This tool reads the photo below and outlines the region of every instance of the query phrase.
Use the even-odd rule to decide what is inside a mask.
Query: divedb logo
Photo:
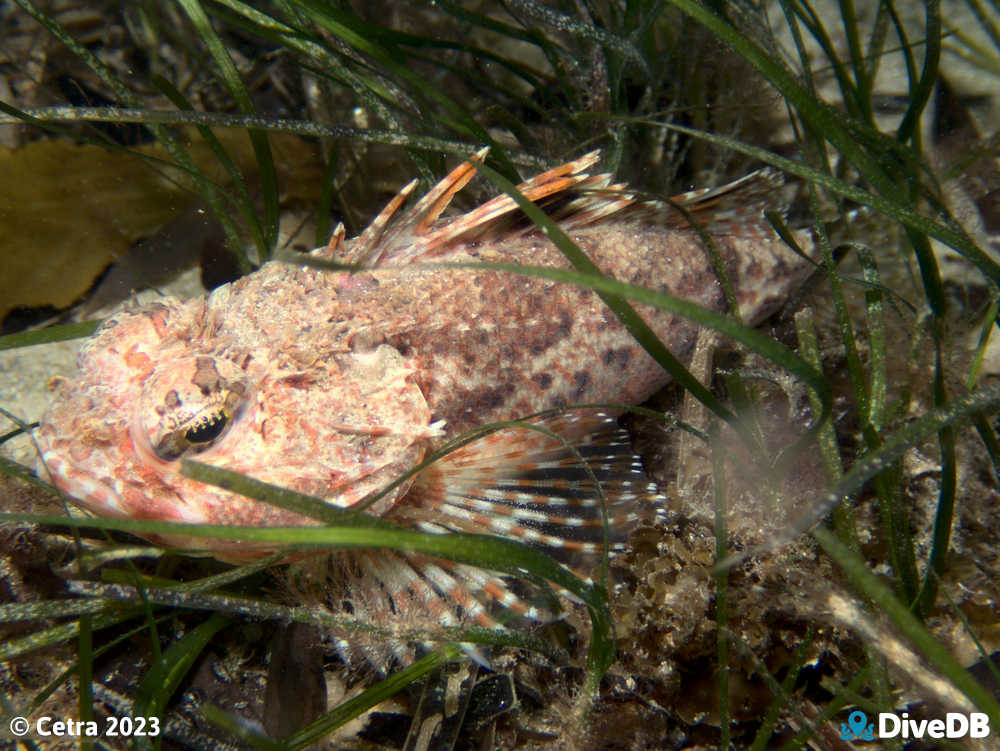
[[[840,738],[846,741],[871,741],[877,739],[897,738],[904,739],[939,739],[986,738],[990,733],[988,717],[985,713],[966,713],[948,712],[944,718],[926,719],[911,719],[908,713],[878,713],[877,723],[870,723],[864,711],[856,710],[850,714],[846,723],[841,723]]]

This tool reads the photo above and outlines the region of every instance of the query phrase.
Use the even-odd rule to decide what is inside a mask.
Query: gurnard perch
[[[274,262],[206,297],[184,301],[167,298],[113,315],[81,349],[76,377],[62,381],[38,432],[42,449],[40,471],[96,515],[212,524],[281,525],[312,523],[300,516],[181,476],[180,459],[188,457],[350,507],[410,469],[447,440],[478,426],[569,405],[592,403],[638,404],[669,380],[592,290],[486,269],[443,267],[439,263],[494,262],[568,268],[567,260],[505,195],[461,216],[441,218],[452,197],[476,174],[475,164],[466,161],[408,210],[403,206],[414,184],[407,186],[357,239],[344,241],[342,229],[316,255],[365,265],[365,271],[346,273]],[[572,450],[537,431],[509,428],[468,444],[380,500],[367,511],[427,531],[457,530],[509,536],[550,550],[599,551],[605,533],[599,497]],[[587,174],[600,155],[595,152],[524,182],[519,191],[546,210],[607,276],[687,299],[718,312],[726,309],[722,289],[698,235],[670,205],[639,199],[605,175]],[[777,308],[812,268],[779,240],[764,220],[762,209],[779,182],[765,170],[724,187],[676,197],[714,237],[746,323],[756,324]],[[578,409],[539,421],[578,448],[601,482],[615,544],[633,520],[648,515],[653,490],[614,415]],[[381,599],[408,597],[450,613],[456,600],[482,623],[490,620],[474,597],[491,597],[512,608],[520,602],[500,581],[470,567],[386,551],[358,554],[349,579],[381,581]],[[693,349],[697,332],[693,323],[640,304],[637,311],[675,355],[683,359]],[[161,543],[206,550],[231,561],[263,553],[245,543],[176,536],[154,538]],[[804,233],[798,243],[814,247]]]

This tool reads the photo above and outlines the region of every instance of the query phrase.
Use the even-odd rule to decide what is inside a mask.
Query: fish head
[[[392,346],[322,348],[315,339],[295,333],[278,341],[216,320],[203,299],[183,303],[167,299],[143,308],[122,313],[107,321],[81,349],[76,375],[57,384],[55,399],[41,420],[39,473],[98,516],[221,525],[272,526],[314,524],[306,517],[190,478],[181,472],[184,459],[192,459],[318,498],[341,509],[356,506],[421,461],[430,441],[438,432],[409,362]],[[248,549],[247,544],[198,537],[149,535],[155,542],[228,554]],[[369,513],[384,514],[407,492],[406,482],[364,508]]]

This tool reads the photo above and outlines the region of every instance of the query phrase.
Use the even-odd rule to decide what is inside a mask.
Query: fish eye
[[[226,438],[246,408],[252,391],[243,379],[244,373],[230,361],[203,356],[164,362],[161,371],[153,376],[145,386],[135,425],[137,446],[145,446],[157,460],[171,462],[188,455],[204,452]]]
[[[154,451],[159,458],[169,461],[174,461],[186,454],[201,452],[213,445],[224,435],[231,424],[241,401],[241,394],[235,391],[229,391],[224,396],[220,405],[213,405],[210,410],[203,411],[190,417],[165,434],[154,445]]]
[[[200,424],[186,430],[184,436],[187,441],[192,444],[207,444],[212,442],[218,438],[224,431],[229,421],[229,416],[223,411],[219,411],[206,419]]]

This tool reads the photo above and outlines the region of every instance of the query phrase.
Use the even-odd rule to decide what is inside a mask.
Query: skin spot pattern
[[[209,357],[198,357],[196,361],[196,370],[192,379],[192,383],[201,390],[204,395],[221,390],[221,379],[213,359]]]

